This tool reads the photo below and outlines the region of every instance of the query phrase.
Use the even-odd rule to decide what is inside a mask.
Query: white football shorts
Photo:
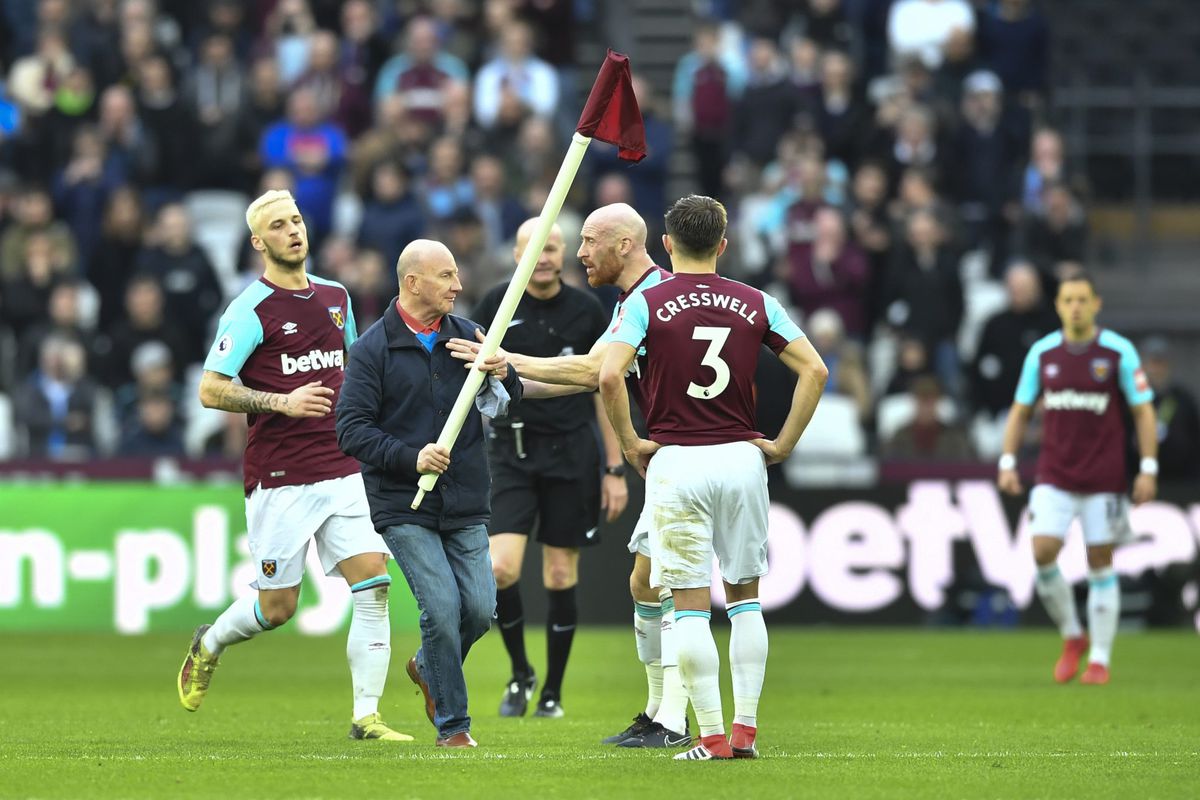
[[[1097,493],[1089,494],[1068,492],[1048,484],[1038,484],[1031,490],[1029,504],[1029,528],[1031,535],[1064,538],[1073,519],[1079,517],[1086,546],[1119,544],[1133,537],[1129,515],[1129,500],[1125,495],[1116,493]]]
[[[767,573],[768,497],[766,466],[762,451],[749,442],[736,442],[717,445],[663,446],[651,459],[648,471],[646,511],[650,513],[651,585],[675,589],[702,588],[711,585],[713,555],[717,558],[722,578],[730,584],[742,584]]]
[[[296,586],[302,581],[309,541],[315,537],[319,559],[326,575],[340,575],[338,564],[347,558],[365,553],[388,553],[387,548],[373,526],[361,474],[355,474],[309,484],[268,488],[256,487],[246,499],[246,511],[249,550],[257,570],[257,578],[251,585],[257,589],[278,589]]]
[[[643,508],[637,520],[627,546],[628,551],[632,554],[640,554],[648,558],[651,557],[649,537],[650,524],[651,520],[648,503],[644,503]]]

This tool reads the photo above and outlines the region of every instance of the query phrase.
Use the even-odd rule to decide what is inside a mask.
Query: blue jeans
[[[496,587],[491,566],[486,526],[478,525],[443,534],[415,523],[388,527],[382,535],[405,577],[420,609],[421,647],[416,656],[418,670],[428,685],[435,704],[435,724],[442,739],[470,730],[467,691],[462,667],[471,646],[489,630],[496,604]]]

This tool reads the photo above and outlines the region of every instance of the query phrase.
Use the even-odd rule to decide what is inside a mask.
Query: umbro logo
[[[294,334],[298,331],[298,327],[297,323],[293,322],[287,322],[282,325],[282,329],[285,335],[290,335]]]

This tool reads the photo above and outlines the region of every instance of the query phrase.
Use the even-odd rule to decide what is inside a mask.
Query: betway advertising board
[[[143,484],[97,484],[0,487],[0,630],[106,630],[126,634],[186,630],[211,619],[238,596],[248,593],[256,570],[246,547],[244,508],[239,486],[159,487]],[[867,490],[805,491],[777,488],[772,495],[769,543],[770,574],[761,582],[762,605],[774,621],[804,623],[920,623],[947,603],[948,593],[968,567],[980,582],[1003,591],[1020,612],[1037,606],[1027,520],[1021,504],[1001,499],[991,482],[936,480]],[[1139,540],[1116,551],[1118,573],[1133,576],[1177,565],[1195,565],[1200,546],[1200,497],[1167,488],[1160,500],[1133,509],[1131,520]],[[603,527],[601,545],[583,551],[579,604],[582,624],[629,622],[628,577],[632,558],[623,547],[636,515],[628,511],[617,524]],[[299,614],[288,628],[303,634],[328,634],[348,624],[351,597],[342,579],[323,576],[311,549]],[[541,620],[540,548],[530,546],[523,584],[529,620]],[[395,627],[416,630],[417,610],[393,562],[392,616]],[[1077,528],[1069,536],[1060,563],[1068,581],[1082,581],[1086,571],[1082,540]],[[1197,586],[1181,585],[1181,603],[1195,611]],[[723,605],[719,579],[714,581],[714,605]],[[633,507],[642,499],[636,485],[629,498]]]

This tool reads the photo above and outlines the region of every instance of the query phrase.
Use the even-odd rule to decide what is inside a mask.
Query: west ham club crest
[[[339,330],[344,329],[345,319],[341,306],[328,307],[328,312],[332,321]]]

